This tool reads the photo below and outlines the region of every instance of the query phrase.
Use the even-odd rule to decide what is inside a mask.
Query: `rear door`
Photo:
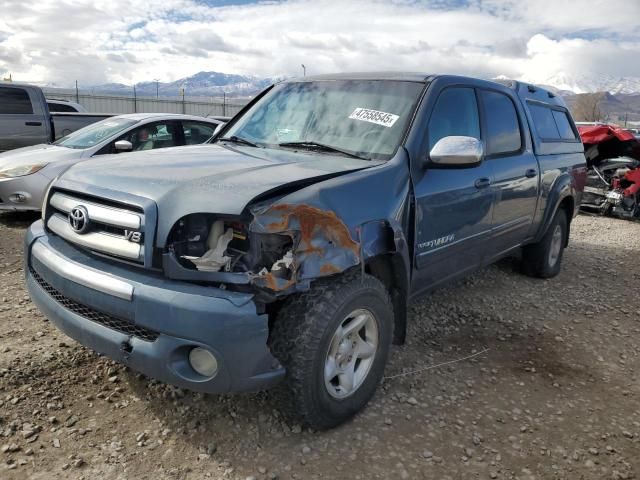
[[[479,165],[465,168],[426,166],[414,178],[414,192],[416,204],[416,232],[414,294],[429,288],[483,264],[491,231],[493,198],[491,186],[492,176],[489,164],[483,160]],[[448,136],[466,136],[481,139],[480,119],[476,92],[472,86],[447,86],[439,92],[427,124],[428,152],[440,138]]]
[[[522,109],[519,102],[510,95],[501,91],[482,88],[478,90],[485,143],[485,161],[491,166],[493,177],[492,189],[495,196],[492,220],[492,239],[491,244],[492,256],[490,260],[523,243],[528,236],[534,217],[538,195],[539,181],[539,165],[525,134],[527,130]]]
[[[0,85],[0,151],[8,150],[38,144],[49,142],[49,131],[47,127],[46,112],[42,111],[44,104],[34,90],[17,86]]]

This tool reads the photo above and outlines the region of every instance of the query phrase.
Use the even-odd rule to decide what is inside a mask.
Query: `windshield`
[[[117,118],[110,118],[92,124],[78,130],[54,142],[55,145],[76,149],[85,149],[94,146],[136,124],[136,120]]]
[[[224,137],[250,146],[249,142],[257,146],[272,148],[308,148],[333,154],[340,153],[354,155],[365,158],[390,159],[400,144],[424,85],[416,82],[379,80],[355,80],[341,81],[327,80],[278,84],[254,105],[226,131]]]

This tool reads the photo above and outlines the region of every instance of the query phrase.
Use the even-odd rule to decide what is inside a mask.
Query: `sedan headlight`
[[[37,172],[43,168],[48,164],[46,163],[39,163],[35,164],[22,165],[15,167],[11,167],[0,170],[0,178],[11,178],[24,176],[32,174]]]

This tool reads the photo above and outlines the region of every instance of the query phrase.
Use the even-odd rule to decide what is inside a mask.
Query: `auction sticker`
[[[348,118],[352,119],[369,122],[389,128],[393,126],[395,122],[399,119],[398,115],[380,111],[363,108],[356,108]]]

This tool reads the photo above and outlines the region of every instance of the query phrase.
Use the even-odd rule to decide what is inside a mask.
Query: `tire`
[[[547,231],[540,241],[534,244],[528,245],[523,248],[523,254],[522,269],[524,273],[532,277],[545,278],[551,278],[556,276],[560,272],[563,253],[566,243],[568,228],[568,224],[567,215],[564,209],[559,208],[554,217]]]
[[[393,326],[393,308],[388,292],[379,280],[369,275],[355,272],[315,282],[311,290],[287,299],[277,315],[270,336],[271,351],[286,368],[285,380],[276,392],[279,403],[278,407],[288,419],[299,422],[316,430],[322,430],[334,427],[349,419],[366,405],[373,395],[383,375],[391,342]],[[335,371],[333,367],[340,369],[345,366],[343,374],[332,377],[324,372]],[[337,335],[338,326],[346,333],[351,326],[353,331],[348,338]],[[348,391],[349,378],[354,389]]]

